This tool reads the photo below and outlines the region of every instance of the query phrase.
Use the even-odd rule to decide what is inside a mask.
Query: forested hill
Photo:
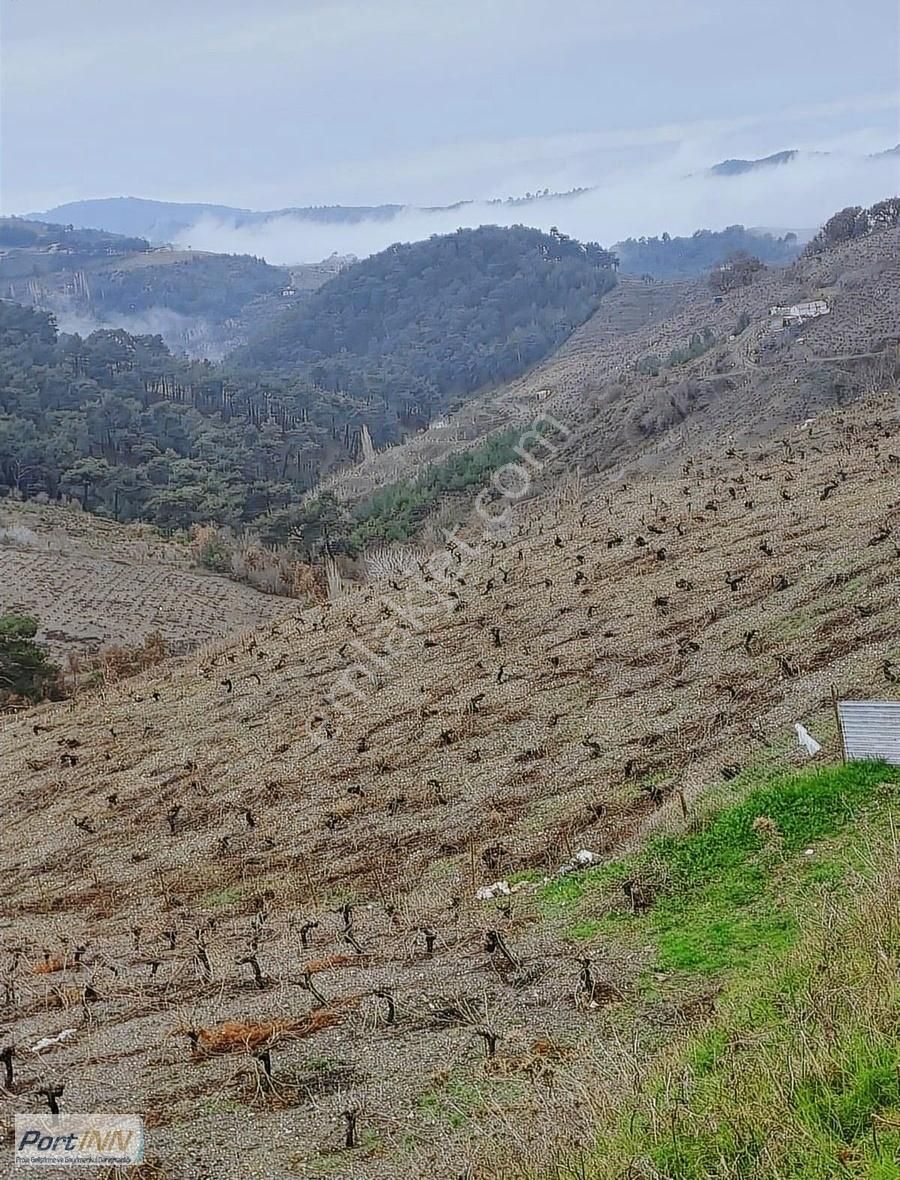
[[[57,266],[66,265],[66,260],[76,254],[80,258],[120,256],[135,252],[147,252],[150,248],[149,242],[141,236],[124,236],[101,229],[77,228],[70,225],[32,221],[16,217],[0,217],[0,246],[5,256],[8,251],[18,249],[42,250],[57,256],[55,260]]]
[[[616,244],[614,248],[620,258],[622,269],[630,273],[648,274],[661,279],[687,278],[709,270],[737,251],[749,253],[769,265],[786,264],[794,259],[802,248],[797,236],[791,232],[779,237],[766,233],[757,233],[737,224],[718,231],[699,229],[689,236],[671,236],[665,233],[657,237],[630,238]]]
[[[483,226],[388,249],[344,270],[301,305],[293,307],[234,356],[238,362],[271,369],[289,367],[309,377],[318,386],[364,398],[383,398],[387,403],[408,400],[425,419],[443,411],[454,397],[468,394],[482,386],[507,380],[550,353],[596,309],[603,294],[614,285],[615,256],[595,243],[582,244],[552,229],[549,235],[531,228]]]
[[[159,336],[132,336],[122,330],[100,330],[87,337],[58,335],[51,315],[0,299],[0,496],[12,491],[25,497],[76,495],[86,507],[125,521],[143,519],[168,528],[203,522],[238,525],[295,502],[329,464],[349,459],[354,441],[350,426],[370,423],[367,407],[304,385],[302,381],[231,374],[219,366],[173,356]]]
[[[303,293],[294,288],[290,271],[249,255],[224,255],[150,247],[146,240],[103,231],[0,217],[0,296],[53,312],[63,328],[125,327],[133,333],[162,333],[171,347],[198,355],[218,356],[248,338],[247,324],[269,321]]]
[[[310,314],[284,316],[275,331],[242,356],[220,366],[172,355],[159,335],[134,335],[120,329],[58,336],[52,315],[0,300],[0,489],[28,496],[78,495],[85,505],[124,520],[145,519],[167,528],[206,522],[238,525],[297,504],[303,491],[334,466],[354,458],[364,426],[378,446],[393,442],[447,408],[453,397],[516,374],[551,350],[595,309],[602,294],[614,284],[613,257],[596,245],[583,246],[559,234],[545,235],[537,231],[481,229],[390,250],[340,274],[309,300]]]

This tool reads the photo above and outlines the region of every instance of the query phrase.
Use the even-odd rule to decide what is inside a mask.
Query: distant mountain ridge
[[[356,224],[365,221],[390,221],[412,206],[397,204],[386,204],[366,206],[345,206],[341,205],[296,207],[264,211],[212,204],[158,201],[135,197],[112,197],[72,202],[58,206],[44,213],[28,214],[29,219],[47,221],[82,228],[100,228],[115,233],[141,236],[156,244],[173,241],[203,219],[221,220],[237,228],[256,225],[286,217],[313,222]],[[550,199],[558,200],[577,196],[589,190],[575,189],[565,193],[552,193],[548,190],[518,198],[497,199],[484,202],[460,201],[449,205],[417,207],[418,211],[426,213],[445,212],[464,208],[475,203],[502,206],[528,205]]]
[[[801,153],[796,149],[789,149],[756,159],[746,159],[736,158],[724,160],[710,168],[710,173],[717,176],[734,176],[761,169],[788,163],[796,159]]]
[[[736,158],[726,159],[708,169],[708,174],[720,177],[730,177],[767,169],[797,162],[802,159],[825,158],[834,156],[838,153],[823,151],[803,151],[799,149],[787,149],[763,157],[750,159]],[[867,160],[875,160],[900,154],[900,144],[876,153],[869,153],[861,158]]]
[[[285,218],[314,223],[355,225],[369,221],[390,222],[409,212],[438,213],[465,209],[474,205],[524,209],[550,201],[574,199],[596,190],[596,185],[558,192],[547,189],[514,197],[479,200],[467,199],[444,205],[422,206],[397,203],[352,206],[336,205],[289,207],[272,210],[256,210],[212,203],[163,201],[128,196],[88,199],[62,204],[44,212],[25,215],[31,219],[144,237],[156,245],[180,240],[192,227],[205,220],[221,221],[235,228],[254,226]],[[838,155],[831,152],[813,152],[792,148],[757,158],[727,158],[699,173],[722,180],[779,167],[788,167],[812,158],[821,159]],[[900,155],[899,145],[881,151],[859,156],[860,161],[874,161]]]

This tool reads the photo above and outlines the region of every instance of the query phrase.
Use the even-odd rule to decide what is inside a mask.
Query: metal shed
[[[900,701],[869,701],[845,700],[836,702],[844,753],[846,760],[881,759],[895,765],[900,765]]]

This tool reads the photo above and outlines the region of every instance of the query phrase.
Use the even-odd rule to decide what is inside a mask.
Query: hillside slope
[[[105,232],[13,218],[0,218],[0,296],[54,313],[62,331],[85,334],[102,327],[122,327],[133,333],[160,333],[171,348],[214,360],[238,345],[331,276],[327,268],[299,268],[303,280],[296,287],[291,272],[254,257],[149,247],[147,240]]]
[[[322,485],[342,499],[357,500],[385,483],[412,477],[427,465],[474,444],[490,432],[524,425],[540,413],[552,416],[572,434],[560,460],[562,467],[598,470],[639,459],[646,467],[677,463],[683,447],[703,449],[716,432],[725,446],[752,441],[856,396],[890,386],[896,368],[900,333],[900,229],[890,229],[759,274],[752,284],[720,295],[699,281],[648,284],[625,274],[597,311],[553,355],[516,380],[477,397],[429,431],[334,476]],[[826,298],[829,314],[798,329],[779,334],[770,307]],[[697,358],[668,365],[669,356],[707,333],[712,341]],[[656,377],[645,369],[654,357],[660,366]]]
[[[546,234],[523,227],[483,226],[408,244],[396,244],[350,267],[322,287],[308,301],[292,309],[235,355],[235,364],[298,371],[325,389],[384,402],[386,413],[422,426],[478,389],[517,374],[553,350],[597,308],[603,295],[615,286],[615,257],[595,243],[582,244],[556,231]]]
[[[49,646],[54,656],[93,654],[106,645],[137,645],[158,631],[172,653],[184,653],[207,641],[244,628],[265,625],[286,612],[285,601],[196,568],[186,547],[167,543],[151,529],[118,525],[73,509],[41,507],[8,501],[0,503],[0,613],[13,612],[36,616],[42,626],[37,638]]]
[[[555,380],[576,363],[574,358],[587,356],[598,377],[614,370],[621,354],[642,350],[645,330],[664,322],[694,296],[694,285],[676,282],[647,284],[631,275],[619,276],[615,287],[604,296],[601,308],[569,337],[552,356],[536,364],[522,378],[477,395],[456,411],[435,420],[429,429],[328,476],[308,496],[326,488],[342,500],[357,500],[383,485],[409,478],[453,454],[469,448],[490,433],[527,420],[552,391]]]
[[[835,755],[830,686],[847,695],[894,695],[898,632],[896,456],[900,451],[900,416],[894,394],[821,417],[753,449],[698,453],[677,473],[613,482],[587,475],[515,509],[507,537],[482,537],[476,528],[423,578],[398,577],[212,646],[180,666],[160,669],[69,708],[45,707],[0,723],[0,806],[15,819],[0,834],[5,877],[0,923],[9,965],[1,1023],[17,1048],[18,1097],[0,1096],[0,1111],[40,1107],[39,1084],[64,1080],[67,1109],[138,1109],[148,1118],[150,1151],[162,1177],[221,1177],[486,1175],[501,1153],[542,1158],[591,1134],[587,1094],[601,1078],[633,1076],[632,1035],[646,1054],[709,1005],[709,981],[667,968],[649,940],[589,921],[571,906],[593,882],[613,919],[630,911],[615,870],[602,865],[661,824],[679,826],[679,796],[690,813],[709,789],[798,761],[793,724],[799,720]],[[506,900],[478,901],[475,888],[517,874],[529,883]],[[594,877],[553,877],[582,848],[602,858]],[[578,1002],[580,960],[595,960],[597,1006]],[[35,1058],[26,1047],[71,1026],[74,1036]],[[358,1111],[358,1149],[342,1151],[348,1111]],[[23,843],[23,825],[42,834]]]

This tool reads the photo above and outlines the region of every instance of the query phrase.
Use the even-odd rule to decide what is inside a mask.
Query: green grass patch
[[[545,916],[569,916],[568,936],[579,942],[604,934],[656,948],[656,970],[710,974],[746,966],[758,956],[777,954],[792,945],[799,931],[794,901],[815,886],[839,886],[849,869],[848,850],[840,848],[840,835],[895,791],[900,772],[877,763],[852,763],[845,766],[781,776],[749,790],[745,797],[699,820],[695,829],[685,834],[655,838],[639,855],[555,879],[537,890],[538,905]],[[650,881],[657,894],[648,912],[635,915],[623,906],[619,885],[629,876]],[[809,860],[803,854],[812,847],[813,855]],[[823,842],[837,840],[834,849]]]
[[[797,932],[797,920],[785,898],[785,886],[790,894],[791,859],[858,820],[876,799],[886,779],[896,784],[898,774],[879,764],[855,763],[838,768],[783,776],[706,821],[702,828],[686,836],[662,838],[651,843],[646,855],[661,864],[665,883],[659,900],[641,923],[658,948],[659,966],[665,970],[709,973],[745,965],[760,954],[774,954],[792,945]],[[820,878],[837,881],[841,869],[832,861],[814,870]]]
[[[586,1180],[611,1180],[630,1175],[672,1180],[900,1180],[900,906],[897,902],[900,864],[890,815],[900,772],[875,762],[777,776],[702,819],[685,835],[658,838],[628,862],[629,875],[655,873],[660,892],[645,914],[600,912],[597,931],[652,944],[667,976],[646,975],[645,999],[688,995],[714,973],[719,983],[711,1018],[664,1050],[617,1115],[604,1115],[596,1151],[587,1156],[578,1174]],[[572,932],[589,929],[590,886],[571,900]],[[598,889],[610,883],[600,874],[594,881]]]
[[[224,908],[239,904],[247,895],[247,888],[241,884],[235,884],[206,892],[201,899],[201,905],[208,908]]]
[[[816,929],[792,953],[772,958],[740,977],[722,1000],[714,1023],[672,1052],[652,1078],[639,1114],[636,1110],[617,1147],[625,1158],[647,1158],[666,1180],[864,1180],[896,1180],[900,1175],[900,1058],[896,1012],[900,994],[886,950],[899,936],[894,888],[875,887],[872,903],[860,907],[834,940],[834,932],[811,913]],[[585,1174],[598,1179],[609,1174],[601,1167]]]
[[[506,878],[508,883],[511,885],[522,883],[538,883],[542,881],[547,874],[545,870],[535,868],[533,869],[525,869],[519,870],[511,874]]]
[[[540,910],[545,916],[552,917],[563,913],[588,896],[604,888],[625,880],[628,875],[628,867],[626,861],[619,861],[574,872],[553,878],[537,890],[536,899]]]
[[[597,920],[588,918],[575,923],[568,927],[564,932],[564,936],[567,940],[577,942],[588,941],[594,938],[600,933],[603,928],[601,923]]]
[[[657,840],[650,850],[665,862],[675,883],[689,890],[714,878],[748,872],[758,880],[752,860],[762,847],[765,838],[756,825],[763,816],[772,821],[787,853],[795,852],[837,830],[860,815],[863,807],[871,802],[885,781],[895,784],[900,780],[899,771],[877,763],[858,762],[839,767],[798,774],[783,775],[766,787],[755,790],[742,802],[710,818],[700,830],[685,836]]]
[[[465,1076],[453,1075],[441,1085],[433,1090],[421,1094],[417,1100],[417,1107],[430,1122],[441,1122],[454,1129],[465,1126],[473,1116],[484,1104],[484,1096],[480,1088]]]

